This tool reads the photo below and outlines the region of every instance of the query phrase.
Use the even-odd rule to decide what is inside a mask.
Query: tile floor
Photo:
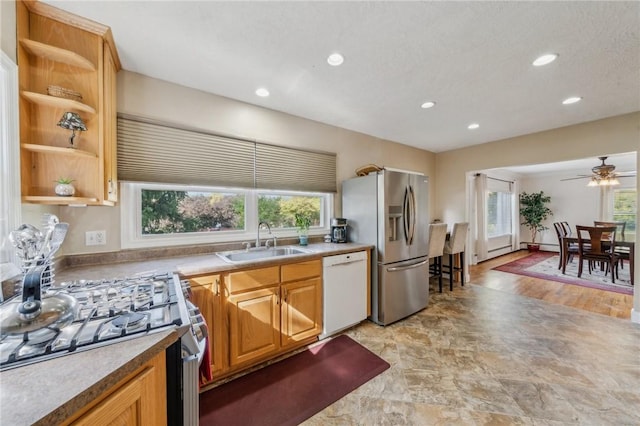
[[[389,362],[391,368],[305,422],[305,425],[471,425],[640,425],[640,325],[625,320],[608,317],[471,284],[438,294],[432,282],[429,307],[413,316],[387,327],[381,327],[368,321],[350,330],[347,334]]]

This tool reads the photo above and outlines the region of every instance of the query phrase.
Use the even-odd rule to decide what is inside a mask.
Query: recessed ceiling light
[[[534,60],[533,65],[536,66],[543,66],[548,64],[554,61],[559,56],[556,54],[546,54],[541,56]]]
[[[332,66],[337,66],[341,65],[344,61],[344,57],[340,54],[338,53],[334,53],[328,56],[327,60],[328,64]]]
[[[470,130],[476,129],[480,127],[478,123],[473,123],[469,125],[468,124],[468,129],[472,129]]]
[[[436,104],[435,102],[431,101],[425,101],[421,106],[421,108],[426,109],[434,107]]]
[[[576,103],[582,100],[582,97],[570,97],[566,99],[561,102],[566,105]]]
[[[256,93],[257,96],[264,97],[268,97],[270,93],[269,92],[267,89],[263,88],[258,88],[255,93]]]

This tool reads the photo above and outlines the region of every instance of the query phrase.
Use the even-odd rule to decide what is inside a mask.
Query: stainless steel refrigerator
[[[342,184],[342,211],[349,227],[348,234],[351,241],[375,245],[371,268],[371,290],[372,306],[370,319],[378,324],[387,325],[427,307],[429,295],[429,264],[427,243],[429,218],[428,211],[428,178],[422,175],[386,170],[364,176],[346,180]]]

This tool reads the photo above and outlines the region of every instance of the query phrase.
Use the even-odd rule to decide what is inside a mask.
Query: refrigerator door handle
[[[403,270],[413,269],[424,265],[428,263],[430,259],[426,259],[426,260],[413,264],[406,266],[395,267],[389,268],[387,270],[388,272],[405,271]]]
[[[403,204],[403,226],[405,241],[406,245],[410,245],[410,234],[409,236],[410,231],[409,216],[410,215],[409,210],[410,209],[409,202],[410,204],[409,197],[409,189],[407,186],[405,189]]]
[[[413,240],[415,235],[416,221],[417,214],[416,210],[415,195],[412,186],[409,186],[409,195],[410,217],[410,232],[409,245],[413,244]]]

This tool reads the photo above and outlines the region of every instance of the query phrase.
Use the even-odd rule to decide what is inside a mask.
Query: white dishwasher
[[[367,251],[323,257],[323,333],[318,337],[322,339],[363,321],[367,316]]]

